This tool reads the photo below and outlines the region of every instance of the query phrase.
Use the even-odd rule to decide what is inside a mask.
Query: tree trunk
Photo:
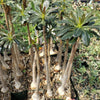
[[[55,68],[55,70],[58,70],[58,72],[61,68],[62,56],[62,41],[59,37],[60,44],[59,42],[59,49],[57,57],[58,55],[58,64]],[[60,20],[63,20],[62,11],[60,15]]]
[[[56,50],[53,50],[53,41],[51,36],[50,39],[50,55],[54,55],[58,53],[57,52]]]
[[[64,57],[63,70],[63,74],[66,68],[66,64],[67,60],[68,52],[69,41],[67,39],[66,42],[66,48],[65,52]]]
[[[18,52],[17,48],[18,49],[16,46],[16,43],[13,42],[12,47],[12,58],[15,57],[14,60],[16,61],[14,61],[16,64],[15,63],[16,73],[18,76],[22,76],[22,72],[20,71],[19,66],[20,63],[18,55],[19,55]],[[14,30],[12,21],[12,17],[10,13],[11,8],[9,6],[9,15],[8,13],[9,19],[10,31],[12,34],[13,35],[14,34]]]
[[[29,49],[30,61],[32,66],[33,58],[33,49],[32,51],[33,47],[32,45]],[[29,46],[31,45],[31,39],[29,27],[29,24],[27,23],[28,36],[28,40]]]
[[[37,48],[35,47],[36,54],[37,60],[36,58],[37,66],[37,85],[36,92],[38,93],[39,92],[39,88],[40,78],[40,66],[39,57],[39,53]]]
[[[14,65],[16,72],[17,77],[18,76],[22,76],[22,72],[20,71],[19,66],[18,57],[16,49],[16,43],[13,43],[12,50],[12,59],[13,59],[15,64]]]
[[[59,86],[58,92],[60,95],[64,95],[64,90],[66,82],[69,82],[70,77],[71,73],[72,66],[74,57],[77,49],[78,47],[79,42],[79,38],[78,38],[76,43],[72,46],[72,49],[69,60],[68,61],[67,66],[62,79],[62,84],[60,88]]]
[[[47,96],[50,97],[52,96],[52,93],[50,84],[50,80],[49,71],[48,64],[47,51],[47,43],[45,30],[45,26],[43,26],[43,32],[44,42],[44,46],[45,50],[44,48],[45,53],[44,57],[45,61],[46,75],[47,85]]]
[[[37,85],[36,78],[36,62],[38,58],[37,57],[37,52],[40,53],[37,51],[36,53],[36,47],[35,49],[35,54],[33,63],[32,68],[32,76],[33,80],[32,78],[31,88],[32,90],[36,89]],[[37,34],[37,44],[39,44],[39,31],[37,29],[36,33],[37,31],[36,36]]]
[[[48,39],[48,64],[49,72],[50,70],[51,63],[50,54],[50,39]],[[50,74],[50,71],[49,73]],[[49,75],[49,76],[50,76],[50,75]]]
[[[33,74],[35,75],[33,77],[35,82],[36,82],[35,86],[36,86],[36,90],[34,94],[32,96],[32,100],[40,100],[39,91],[40,77],[40,66],[39,55],[39,51],[35,45],[35,55],[34,59],[35,57],[34,61],[34,65],[35,63],[36,61],[37,69],[37,81],[36,81],[35,72],[36,68],[35,70],[35,65],[34,67],[34,71],[33,69],[34,73]],[[39,31],[37,29],[37,35],[36,33],[37,37],[37,44],[39,44]]]
[[[24,68],[24,67],[20,58],[21,58],[20,52],[16,43],[14,43],[16,55],[16,58],[19,68],[23,70]]]
[[[59,52],[59,58],[58,63],[61,68],[62,55],[62,40],[60,39]]]
[[[17,68],[16,63],[14,57],[12,57],[13,59],[12,60],[12,64],[13,68],[12,68],[14,76],[15,88],[18,89],[21,87],[21,83],[19,82],[19,78],[20,74],[18,77],[17,70],[16,66]]]
[[[32,69],[32,79],[31,88],[32,90],[36,89],[36,83],[37,85],[36,78],[36,52],[35,50],[34,62],[33,60]]]
[[[58,72],[61,68],[62,54],[62,41],[63,40],[59,39],[60,40],[59,47],[58,56],[57,54],[58,58],[58,63],[56,67],[55,65],[55,70],[58,70]]]
[[[23,3],[24,11],[27,6],[26,3],[27,5],[26,1],[28,0],[24,0],[22,1]]]
[[[36,58],[37,66],[37,85],[36,92],[39,93],[39,89],[40,79],[40,67],[39,54],[39,49],[36,48],[38,47],[35,47],[36,55],[37,60]],[[39,31],[37,29],[37,44],[39,44]]]

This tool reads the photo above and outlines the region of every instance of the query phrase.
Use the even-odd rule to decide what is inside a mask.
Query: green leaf
[[[73,37],[79,37],[81,35],[82,31],[80,28],[77,28],[74,32]]]
[[[62,36],[63,35],[71,29],[71,28],[72,27],[68,28],[62,30],[57,33],[57,36]]]
[[[62,24],[64,23],[69,25],[74,26],[75,24],[72,19],[71,19],[67,17],[66,20],[57,21]]]
[[[35,10],[35,6],[33,2],[31,2],[32,9]]]
[[[88,34],[88,32],[87,34],[84,30],[82,33],[82,40],[84,45],[88,46],[90,42],[90,38]]]
[[[81,23],[83,23],[85,19],[85,14],[83,14],[81,19]]]
[[[100,33],[98,36],[97,32],[96,32],[92,30],[90,30],[90,34],[91,33],[97,37],[98,38],[100,38]]]
[[[76,24],[78,20],[76,14],[73,13],[75,12],[71,12],[71,15],[73,19],[75,24]]]
[[[30,48],[32,47],[32,44],[31,44],[27,47]]]
[[[66,33],[61,39],[64,40],[70,39],[73,35],[75,33],[71,32]]]
[[[69,43],[74,44],[77,40],[77,38],[71,38],[69,42]]]
[[[30,23],[34,23],[35,25],[39,20],[40,22],[40,17],[36,16],[34,16],[29,19],[30,21]]]

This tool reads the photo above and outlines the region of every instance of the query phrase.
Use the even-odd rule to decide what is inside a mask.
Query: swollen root
[[[15,81],[15,88],[18,89],[21,87],[21,83],[19,81]]]
[[[54,55],[57,54],[57,51],[53,51],[53,49],[50,49],[50,55]]]
[[[31,90],[32,90],[36,89],[37,85],[37,83],[36,82],[32,82],[31,85]]]
[[[38,93],[36,91],[32,96],[32,100],[40,100],[40,97]]]
[[[56,71],[62,70],[61,69],[61,68],[59,64],[57,64],[54,69]]]
[[[59,95],[63,96],[65,93],[64,87],[62,86],[58,88],[58,91]]]
[[[8,92],[9,88],[7,86],[3,86],[1,89],[1,92],[4,93]]]
[[[52,93],[51,89],[48,89],[46,94],[48,98],[49,97],[52,97]]]

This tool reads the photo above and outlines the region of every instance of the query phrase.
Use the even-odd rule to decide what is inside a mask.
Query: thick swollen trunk
[[[18,55],[17,54],[16,43],[13,43],[12,52],[12,58],[14,61],[14,65],[16,72],[17,77],[18,76],[22,76],[22,73],[20,69],[19,68]]]
[[[37,68],[37,85],[36,92],[39,93],[39,89],[40,79],[40,67],[39,54],[39,49],[38,51],[37,47],[35,47],[36,55],[37,60],[36,58]],[[37,44],[39,44],[39,31],[37,31]]]
[[[50,41],[50,55],[54,55],[58,53],[57,52],[56,49],[54,52],[53,47],[53,41],[51,36]]]
[[[59,52],[59,58],[58,63],[61,68],[62,55],[62,40],[60,39]]]
[[[20,60],[19,62],[19,58],[18,55],[19,57],[18,50],[16,49],[19,49],[15,46],[17,46],[16,43],[13,42],[12,51],[12,56],[16,58],[13,59],[16,61],[14,61],[16,64],[15,63],[16,73],[18,76],[22,76],[22,73],[19,68]],[[11,8],[9,6],[9,15],[8,13],[9,19],[10,30],[13,36],[14,33],[14,30],[12,21],[12,17],[10,12]]]
[[[67,60],[68,52],[69,41],[67,39],[66,42],[66,48],[65,52],[64,57],[63,70],[63,74],[66,68],[66,64]]]
[[[14,43],[16,55],[16,58],[19,68],[23,70],[24,68],[23,64],[22,63],[20,58],[21,56],[20,57],[20,52],[16,43]]]
[[[77,49],[78,47],[79,42],[79,38],[78,38],[76,43],[72,46],[72,49],[69,60],[68,61],[67,66],[62,79],[62,84],[60,88],[59,86],[58,92],[60,95],[64,95],[64,90],[66,82],[69,82],[70,77],[71,73],[72,66],[74,57]]]
[[[14,57],[13,56],[12,63],[13,68],[12,68],[14,76],[15,88],[18,89],[21,87],[21,83],[19,81],[19,77],[17,73],[16,73],[18,69],[15,68],[17,67],[16,64]]]
[[[62,40],[60,39],[59,47],[58,56],[58,63],[56,67],[55,65],[55,70],[60,70],[61,68],[62,55]]]
[[[32,79],[31,88],[32,90],[36,89],[37,84],[36,79],[36,51],[35,53],[34,60],[32,66]]]
[[[45,62],[46,74],[47,86],[47,96],[50,97],[52,96],[52,93],[50,84],[50,80],[49,71],[48,64],[47,51],[47,43],[45,30],[45,26],[43,26],[43,32],[44,42],[44,46],[45,50],[44,48],[45,52],[45,57],[44,55]]]
[[[62,80],[62,78],[66,68],[66,64],[67,60],[68,52],[69,41],[67,39],[66,41],[66,48],[64,56],[64,60],[63,67],[62,74],[60,78],[61,82]]]
[[[2,64],[3,69],[10,69],[9,64],[8,66],[1,55],[0,53],[0,61]]]
[[[39,53],[37,50],[36,52],[36,47],[35,49],[35,53],[34,60],[32,66],[32,79],[31,88],[32,90],[36,89],[37,85],[36,78],[36,62],[38,58],[37,58],[37,51]],[[39,44],[39,31],[37,29],[36,33],[37,31],[36,36],[37,34],[37,44]]]
[[[0,78],[2,85],[1,92],[5,93],[9,90],[6,83],[6,79],[4,78],[3,77],[3,72],[1,66],[0,67]]]
[[[34,94],[32,96],[32,100],[40,100],[39,91],[40,78],[40,66],[39,57],[39,53],[37,47],[35,47],[36,54],[37,60],[36,58],[37,68],[37,83],[36,81],[37,85],[36,83],[37,87],[36,85],[36,90]]]
[[[59,49],[57,57],[58,55],[58,64],[55,68],[55,70],[58,70],[58,72],[61,68],[62,54],[62,41],[59,37],[60,42],[59,45]],[[61,12],[60,19],[61,20],[63,20],[63,17]]]
[[[39,92],[39,88],[40,78],[40,66],[39,57],[39,53],[37,48],[35,47],[36,54],[37,60],[36,58],[37,68],[37,85],[36,92],[38,93]]]
[[[29,49],[30,61],[32,66],[33,58],[33,49],[32,51],[33,46],[32,45]],[[31,45],[31,39],[29,27],[29,24],[27,23],[28,36],[28,40],[29,46]]]
[[[50,55],[50,38],[48,41],[48,63],[49,71],[50,71],[51,62]],[[49,72],[49,73],[50,73],[51,72]],[[49,76],[50,76],[50,75],[49,74]]]

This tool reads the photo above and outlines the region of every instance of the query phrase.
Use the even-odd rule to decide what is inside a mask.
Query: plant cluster
[[[41,80],[41,66],[40,62],[42,57],[44,60],[43,64],[46,76],[46,81],[47,89],[46,96],[49,98],[53,97],[51,81],[50,75],[51,61],[51,55],[53,55],[57,54],[57,58],[55,61],[57,64],[54,69],[54,71],[58,71],[56,72],[62,71],[61,80],[60,78],[61,85],[58,89],[57,91],[60,96],[65,95],[65,89],[67,84],[67,87],[70,83],[70,80],[73,63],[77,49],[80,47],[80,42],[84,44],[86,47],[90,45],[91,39],[91,38],[95,36],[99,39],[100,36],[99,31],[100,33],[100,28],[99,21],[100,23],[98,12],[94,13],[92,12],[95,12],[95,10],[92,11],[91,7],[83,5],[79,6],[72,4],[74,3],[70,0],[62,0],[58,1],[46,0],[14,0],[16,1],[10,0],[1,0],[0,5],[3,12],[1,12],[0,19],[2,19],[0,22],[1,23],[0,28],[0,42],[1,52],[3,52],[4,57],[4,59],[0,53],[0,73],[1,77],[0,78],[2,82],[2,87],[1,91],[5,93],[9,90],[6,83],[6,79],[3,74],[2,72],[8,69],[9,69],[9,67],[6,62],[7,61],[11,59],[7,56],[7,52],[10,52],[12,56],[11,55],[12,68],[11,68],[14,74],[15,89],[19,89],[21,86],[20,78],[23,74],[22,75],[22,71],[24,68],[23,64],[21,60],[21,52],[28,52],[29,56],[29,60],[30,66],[32,70],[32,82],[30,86],[31,90],[35,90],[31,98],[33,100],[40,100],[40,96],[39,92]],[[91,71],[92,66],[90,66],[89,69],[91,72],[87,73],[90,85],[93,86],[95,82],[95,76],[99,76],[94,74],[98,73],[97,71],[98,67],[95,72]],[[86,67],[82,67],[75,70],[79,71],[78,72],[82,73],[82,77],[79,78],[79,84],[83,85],[84,84],[80,84],[85,81],[84,77],[84,73],[86,73]],[[94,50],[98,53],[98,55],[97,59],[99,59],[100,53],[97,49],[98,49],[97,46]],[[64,46],[65,51],[64,56],[64,60],[63,62],[62,60],[63,48]],[[56,42],[58,46],[58,51],[53,49],[56,45],[53,43]],[[71,48],[71,52],[68,58],[68,51],[69,47]],[[71,97],[70,92],[69,90],[68,92],[70,97]],[[92,59],[92,56],[90,56],[89,59]],[[63,63],[63,67],[62,65],[62,61]],[[82,52],[81,55],[83,54]]]

